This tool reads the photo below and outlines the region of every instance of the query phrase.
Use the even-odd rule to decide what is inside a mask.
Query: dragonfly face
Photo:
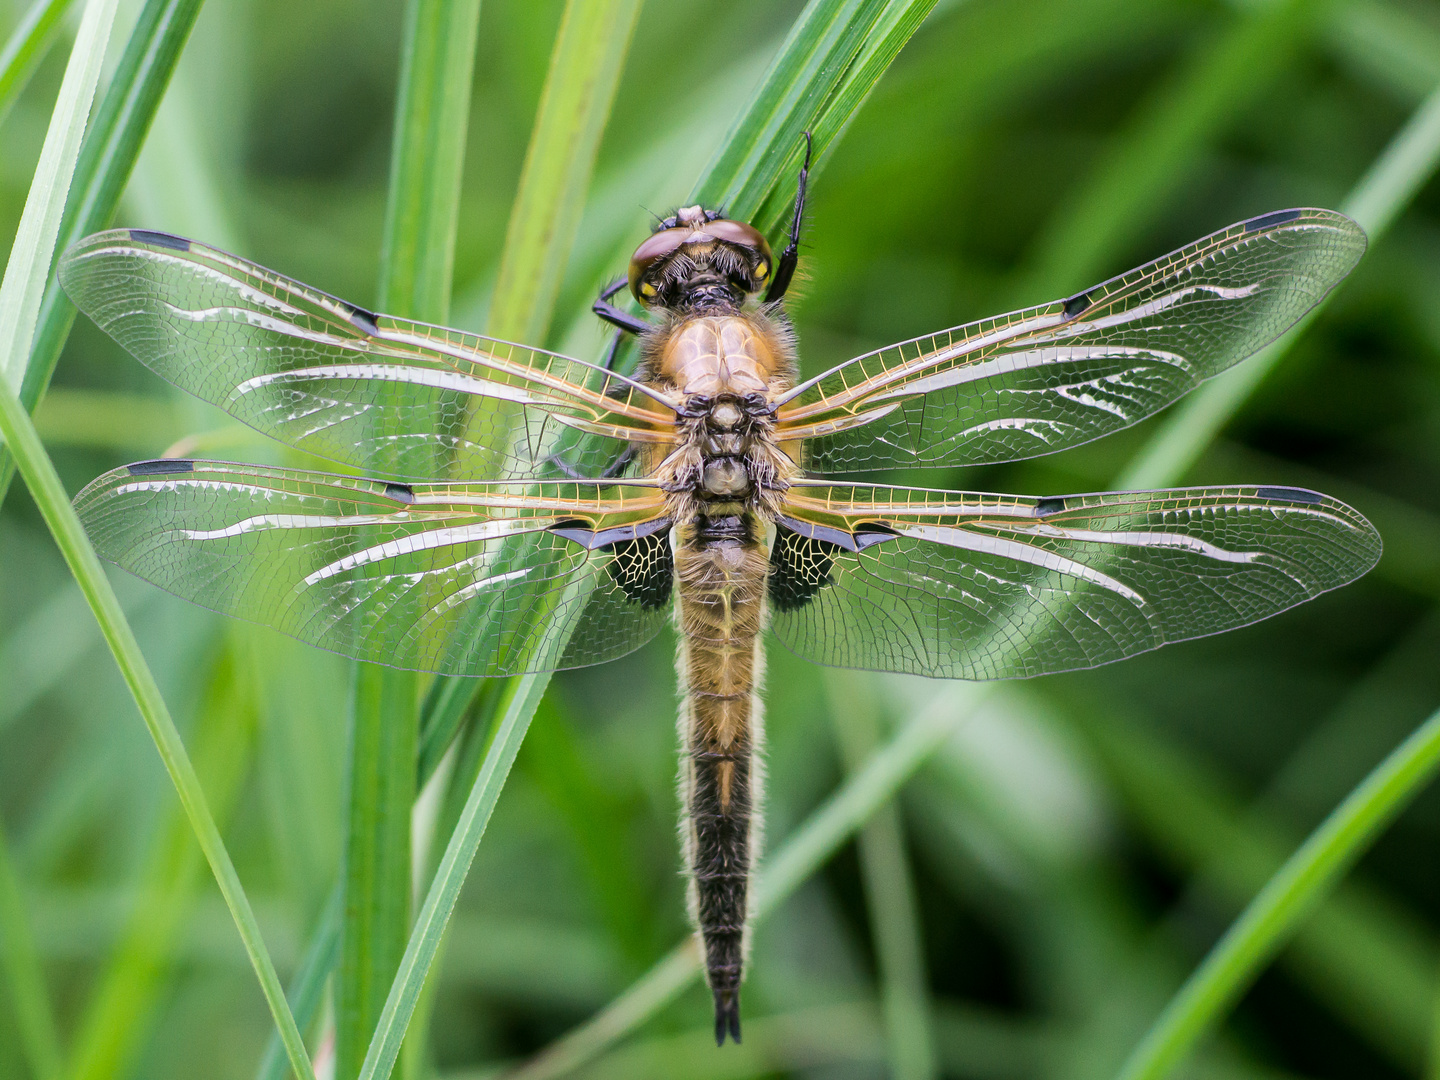
[[[654,233],[639,246],[632,257],[627,278],[633,297],[646,307],[663,307],[679,311],[698,312],[710,309],[732,309],[767,284],[772,272],[773,259],[767,240],[749,224],[723,218],[719,213],[696,206],[683,208],[659,223]]]
[[[661,223],[595,310],[643,340],[633,379],[576,359],[366,311],[215,249],[165,234],[123,229],[91,236],[65,254],[59,276],[77,305],[151,369],[267,434],[372,477],[191,460],[141,462],[98,477],[75,502],[102,555],[195,602],[361,660],[476,678],[596,664],[638,649],[673,618],[679,633],[685,855],[716,1008],[716,1039],[737,1038],[759,785],[762,631],[819,664],[967,679],[1023,677],[1088,667],[1259,620],[1363,575],[1381,550],[1374,528],[1346,504],[1310,491],[1265,485],[1036,497],[891,487],[846,478],[883,467],[976,465],[1059,451],[1133,424],[1282,334],[1349,272],[1364,250],[1364,233],[1342,214],[1290,209],[1240,223],[1075,296],[876,350],[801,383],[782,299],[795,265],[804,173],[789,243],[778,261],[755,230],[694,206]],[[628,283],[654,324],[608,304]]]

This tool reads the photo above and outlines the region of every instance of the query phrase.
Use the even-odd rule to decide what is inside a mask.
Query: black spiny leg
[[[620,476],[636,457],[633,446],[623,451],[596,477],[589,474],[580,472],[556,454],[551,455],[545,460],[570,480],[589,482],[612,479]]]
[[[806,142],[805,158],[797,180],[797,191],[793,218],[789,234],[789,242],[781,255],[765,298],[766,303],[780,300],[785,294],[792,280],[798,261],[798,244],[807,192],[808,172],[811,160],[812,140],[811,133],[807,131],[803,133]]]
[[[607,371],[613,371],[620,347],[626,333],[623,328],[617,328],[610,344],[605,354],[602,366]]]
[[[612,297],[628,285],[628,277],[620,277],[604,289],[592,306],[592,311],[603,320],[629,333],[642,334],[652,327],[647,321],[623,311],[609,302]]]

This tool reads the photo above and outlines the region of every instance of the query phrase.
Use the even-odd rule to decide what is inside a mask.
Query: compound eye
[[[759,231],[746,223],[724,218],[709,222],[705,227],[705,231],[717,239],[754,252],[759,257],[751,275],[756,289],[770,277],[773,258],[768,243]]]
[[[761,253],[768,259],[771,253],[767,241],[754,227],[749,224],[729,219],[720,218],[706,224],[703,230],[715,238],[734,245],[751,249]]]
[[[644,240],[636,249],[630,262],[628,278],[632,293],[641,304],[646,305],[655,302],[657,291],[653,284],[642,281],[643,276],[653,264],[675,252],[692,232],[691,228],[682,226],[660,230]]]

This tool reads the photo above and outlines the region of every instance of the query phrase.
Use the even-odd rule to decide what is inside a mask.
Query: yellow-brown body
[[[648,336],[642,377],[657,389],[681,395],[687,403],[683,440],[661,460],[647,463],[646,472],[657,477],[668,492],[673,530],[679,648],[682,839],[690,881],[690,909],[705,945],[707,977],[716,1000],[717,1016],[738,1038],[738,990],[746,951],[750,872],[759,848],[763,723],[760,697],[771,519],[797,467],[775,444],[768,404],[794,383],[794,357],[788,324],[757,312],[679,317]]]

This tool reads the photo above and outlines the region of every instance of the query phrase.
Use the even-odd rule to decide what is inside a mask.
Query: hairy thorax
[[[755,311],[716,315],[677,317],[648,338],[642,378],[658,388],[684,398],[681,442],[652,472],[671,496],[677,522],[753,512],[772,519],[784,491],[799,468],[775,443],[771,402],[794,383],[795,371],[792,336],[787,323]]]

